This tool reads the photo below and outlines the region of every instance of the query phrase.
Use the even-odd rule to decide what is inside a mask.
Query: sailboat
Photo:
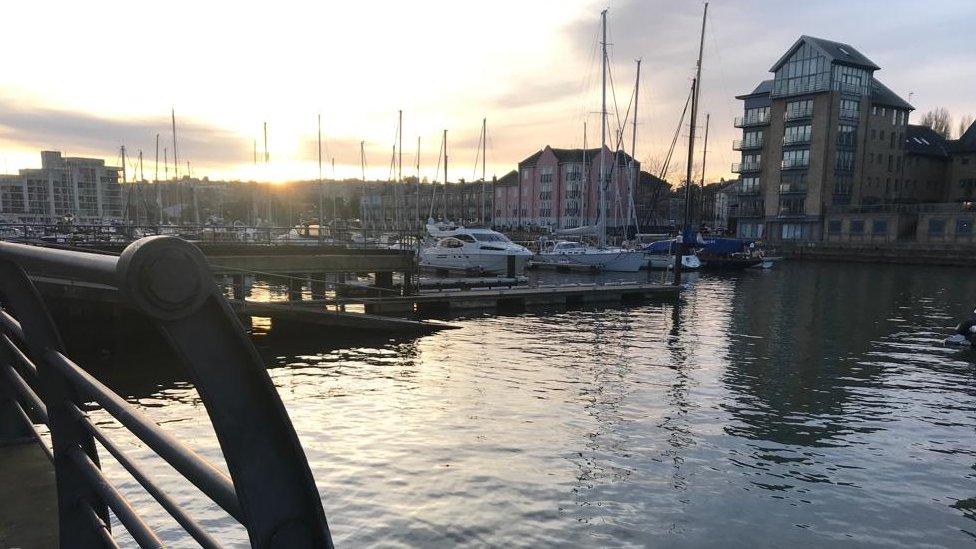
[[[572,266],[587,267],[596,270],[614,272],[638,272],[645,263],[643,252],[620,247],[608,246],[606,230],[607,204],[606,192],[607,182],[606,158],[607,154],[606,140],[607,126],[606,89],[607,66],[606,11],[601,12],[602,34],[602,93],[600,167],[598,180],[599,208],[597,225],[556,231],[555,236],[597,236],[598,245],[592,246],[579,241],[564,239],[550,240],[546,238],[540,239],[539,251],[532,262],[542,265],[567,267]]]

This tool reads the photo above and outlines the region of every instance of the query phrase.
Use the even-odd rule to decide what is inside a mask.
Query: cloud
[[[155,154],[155,134],[160,133],[160,148],[168,148],[172,160],[172,138],[170,117],[166,116],[120,119],[29,104],[0,95],[0,140],[31,148],[65,150],[73,153],[103,155],[108,151],[117,150],[120,145],[126,145],[130,155],[135,156],[137,148],[142,148],[147,159]],[[177,146],[180,159],[199,160],[209,166],[229,166],[247,162],[251,157],[251,142],[231,132],[201,123],[177,118]]]

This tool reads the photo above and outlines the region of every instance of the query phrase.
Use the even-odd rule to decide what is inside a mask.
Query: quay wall
[[[941,244],[933,243],[861,242],[805,242],[801,243],[779,243],[771,255],[782,255],[791,259],[860,262],[923,265],[964,266],[969,267],[976,266],[976,245]]]

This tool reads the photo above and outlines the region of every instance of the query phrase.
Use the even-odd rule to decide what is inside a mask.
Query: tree
[[[974,122],[974,118],[973,115],[964,115],[959,122],[957,138],[962,136],[969,128]]]
[[[926,112],[921,119],[921,125],[928,127],[946,139],[951,139],[951,118],[948,111],[944,107],[940,107],[934,110]]]

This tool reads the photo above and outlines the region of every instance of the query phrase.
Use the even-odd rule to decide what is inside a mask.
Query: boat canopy
[[[675,250],[673,248],[675,240],[673,239],[666,240],[659,240],[651,243],[642,248],[645,253],[656,254],[673,254]]]
[[[714,238],[706,241],[705,246],[701,248],[700,253],[708,255],[726,255],[734,253],[740,253],[747,250],[754,241],[734,238]]]

